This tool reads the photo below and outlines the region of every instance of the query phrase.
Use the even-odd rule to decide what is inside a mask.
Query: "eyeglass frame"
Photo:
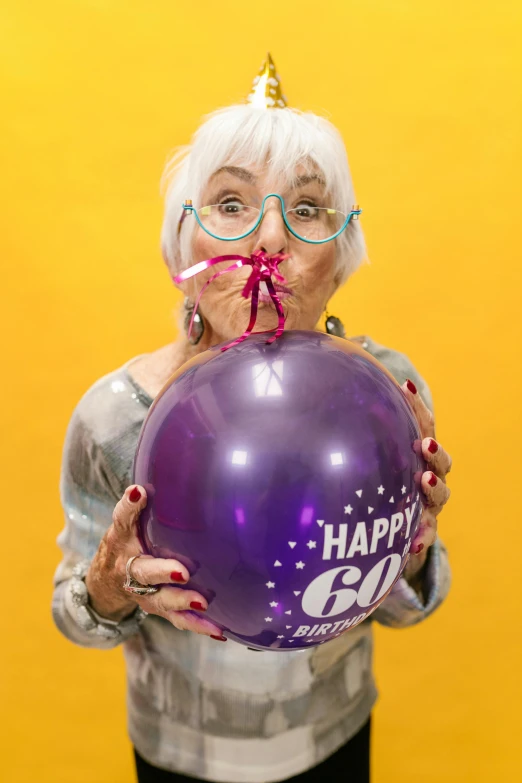
[[[221,237],[213,233],[203,225],[193,204],[191,199],[186,199],[182,206],[183,212],[178,225],[178,235],[180,231],[182,223],[188,214],[193,213],[199,226],[208,234],[217,240],[226,241],[237,241],[248,236],[258,228],[264,215],[264,209],[266,200],[271,197],[275,197],[280,200],[282,217],[286,227],[293,236],[302,241],[312,244],[323,244],[337,238],[346,228],[352,219],[357,220],[362,211],[357,205],[353,205],[352,209],[346,217],[344,225],[332,236],[321,240],[310,240],[302,237],[294,231],[287,221],[286,216],[284,201],[281,195],[274,193],[270,193],[264,197],[259,213],[259,217],[253,227],[245,233],[234,237]]]

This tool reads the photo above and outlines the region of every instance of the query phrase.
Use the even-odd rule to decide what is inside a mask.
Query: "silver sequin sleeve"
[[[447,549],[439,537],[429,551],[424,576],[423,590],[426,600],[417,594],[404,578],[399,579],[388,596],[372,615],[373,620],[382,625],[392,628],[405,628],[419,623],[428,617],[443,603],[449,592],[451,584],[451,573]],[[427,407],[434,413],[432,396],[428,385],[406,355],[370,341],[370,353],[386,367],[401,385],[408,379],[414,382],[421,397]]]
[[[81,564],[90,562],[97,550],[101,540],[112,521],[113,509],[124,490],[130,469],[129,457],[121,463],[122,457],[128,450],[115,434],[117,426],[113,399],[101,394],[99,381],[82,398],[74,410],[68,425],[63,449],[60,477],[60,497],[66,523],[57,540],[63,556],[55,571],[53,582],[52,615],[55,625],[66,638],[79,646],[106,649],[115,647],[137,632],[143,619],[141,610],[137,610],[119,623],[105,620],[85,606],[86,590],[85,583],[75,576],[73,570]],[[138,418],[137,429],[141,422]]]

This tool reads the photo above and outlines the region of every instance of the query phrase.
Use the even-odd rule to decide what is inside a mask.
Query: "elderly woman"
[[[372,673],[372,621],[394,628],[411,626],[427,618],[445,599],[450,580],[446,550],[437,536],[437,516],[450,494],[445,482],[451,459],[435,439],[431,397],[425,383],[404,355],[380,345],[368,336],[352,338],[387,367],[401,385],[418,418],[423,435],[422,452],[429,466],[421,481],[425,508],[407,567],[384,602],[365,621],[326,644],[300,652],[254,652],[227,639],[204,615],[208,604],[202,594],[178,588],[190,579],[186,567],[176,560],[141,556],[136,521],[147,500],[143,486],[130,485],[137,438],[152,401],[173,373],[190,358],[216,344],[237,338],[248,323],[251,303],[240,295],[249,270],[243,269],[219,277],[208,288],[197,312],[193,313],[196,292],[215,269],[181,283],[185,298],[185,330],[175,342],[133,359],[96,381],[77,404],[69,424],[64,448],[60,489],[67,524],[57,540],[64,554],[54,576],[53,617],[58,628],[72,643],[105,650],[123,643],[128,675],[128,731],[133,744],[139,781],[201,780],[258,783],[291,779],[369,781],[371,711],[378,695]],[[229,252],[248,257],[257,252],[287,255],[280,267],[287,283],[277,289],[286,317],[285,329],[314,330],[334,293],[356,269],[366,254],[360,221],[346,219],[358,215],[346,154],[340,135],[326,119],[287,108],[283,97],[259,107],[255,101],[215,112],[201,126],[190,145],[167,169],[168,186],[162,240],[164,258],[172,278],[191,265]],[[273,330],[278,322],[270,297],[261,291],[256,330]],[[328,316],[325,330],[345,336],[340,320]],[[124,589],[125,584],[156,586],[136,592]],[[181,206],[190,195],[198,216]],[[131,580],[126,582],[126,567],[131,559]],[[187,333],[192,314],[195,320],[189,338]]]

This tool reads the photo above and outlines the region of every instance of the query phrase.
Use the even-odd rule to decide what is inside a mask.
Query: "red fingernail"
[[[412,381],[408,379],[407,382],[407,387],[409,391],[413,394],[417,394],[417,389],[415,385]]]
[[[435,474],[431,473],[431,476],[429,480],[428,481],[429,485],[433,487],[437,484],[437,476],[436,478]]]
[[[139,501],[141,497],[141,493],[137,487],[134,487],[130,493],[129,498],[131,502],[135,502]]]
[[[201,611],[205,611],[207,609],[206,608],[201,602],[197,601],[192,601],[189,606],[193,609]]]
[[[227,641],[226,637],[222,636],[212,635],[209,637],[215,640],[226,642]]]
[[[436,441],[432,439],[431,438],[428,448],[429,451],[434,454],[438,451],[438,445]]]
[[[183,582],[186,580],[181,572],[173,571],[170,575],[170,578],[174,581],[179,582]]]
[[[424,548],[424,544],[422,543],[420,543],[416,549],[416,554],[419,554]]]

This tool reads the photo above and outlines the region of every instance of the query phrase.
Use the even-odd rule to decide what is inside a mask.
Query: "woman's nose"
[[[270,255],[286,252],[288,240],[288,233],[283,219],[279,202],[268,205],[266,205],[261,223],[256,232],[256,236],[255,251],[261,250]]]

